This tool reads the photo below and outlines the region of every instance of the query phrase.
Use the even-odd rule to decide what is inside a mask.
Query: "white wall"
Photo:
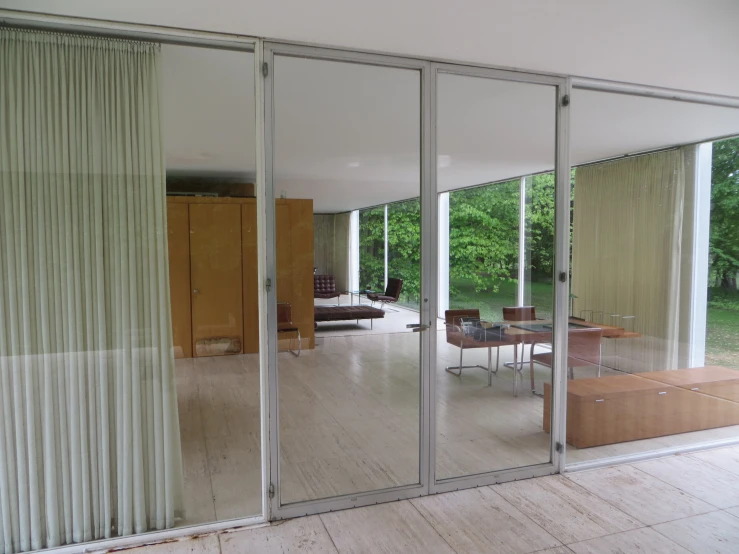
[[[38,0],[0,0],[0,7],[104,19],[207,30],[475,62],[617,80],[739,96],[739,72],[737,68],[739,4],[736,0],[531,0],[378,0],[367,2],[352,0],[271,0],[249,1],[225,0],[68,0],[64,2]]]

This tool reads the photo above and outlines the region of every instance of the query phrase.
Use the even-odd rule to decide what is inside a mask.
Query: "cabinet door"
[[[174,354],[175,358],[192,358],[191,309],[190,266],[188,205],[180,203],[168,203],[167,210],[168,248],[171,308]]]
[[[243,336],[241,206],[237,204],[190,204],[190,239],[193,351],[195,356],[207,356],[242,353]]]

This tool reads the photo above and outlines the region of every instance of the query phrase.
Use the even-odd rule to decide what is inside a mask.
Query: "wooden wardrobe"
[[[257,270],[257,247],[256,200],[252,198],[237,198],[172,196],[167,199],[170,289],[175,357],[180,358],[259,352]],[[313,289],[313,200],[293,199],[277,199],[276,203],[277,301],[291,303],[293,322],[299,327],[304,348],[314,348]]]

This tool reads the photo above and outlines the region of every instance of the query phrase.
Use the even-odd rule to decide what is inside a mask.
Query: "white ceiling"
[[[275,193],[297,198],[313,198],[315,212],[340,212],[413,197],[419,195],[420,169],[420,77],[416,71],[296,58],[276,57],[274,69],[275,159]],[[552,169],[554,164],[555,100],[553,87],[441,74],[438,86],[438,185],[440,191],[511,178]],[[255,171],[253,54],[164,45],[162,62],[165,136],[168,169],[172,171],[236,176],[252,181]],[[739,110],[636,97],[575,90],[571,102],[571,160],[574,165],[622,155],[739,133]]]

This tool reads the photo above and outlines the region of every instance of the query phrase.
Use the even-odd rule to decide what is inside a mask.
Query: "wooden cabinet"
[[[259,352],[259,306],[257,250],[258,246],[256,201],[252,198],[167,197],[172,321],[175,358]],[[293,321],[300,329],[304,348],[314,348],[313,297],[313,212],[311,200],[280,199],[276,201],[277,257],[277,300],[291,303]]]
[[[193,352],[195,356],[206,356],[242,353],[244,317],[242,299],[242,227],[241,206],[237,204],[198,203],[189,205],[190,261],[190,280],[192,291],[191,311]]]
[[[583,448],[676,434],[739,424],[739,404],[735,400],[739,377],[739,371],[718,367],[697,368],[621,375],[568,381],[567,404],[567,442],[578,448]],[[543,427],[546,432],[550,432],[550,413],[551,385],[547,383],[545,387],[544,418]]]

